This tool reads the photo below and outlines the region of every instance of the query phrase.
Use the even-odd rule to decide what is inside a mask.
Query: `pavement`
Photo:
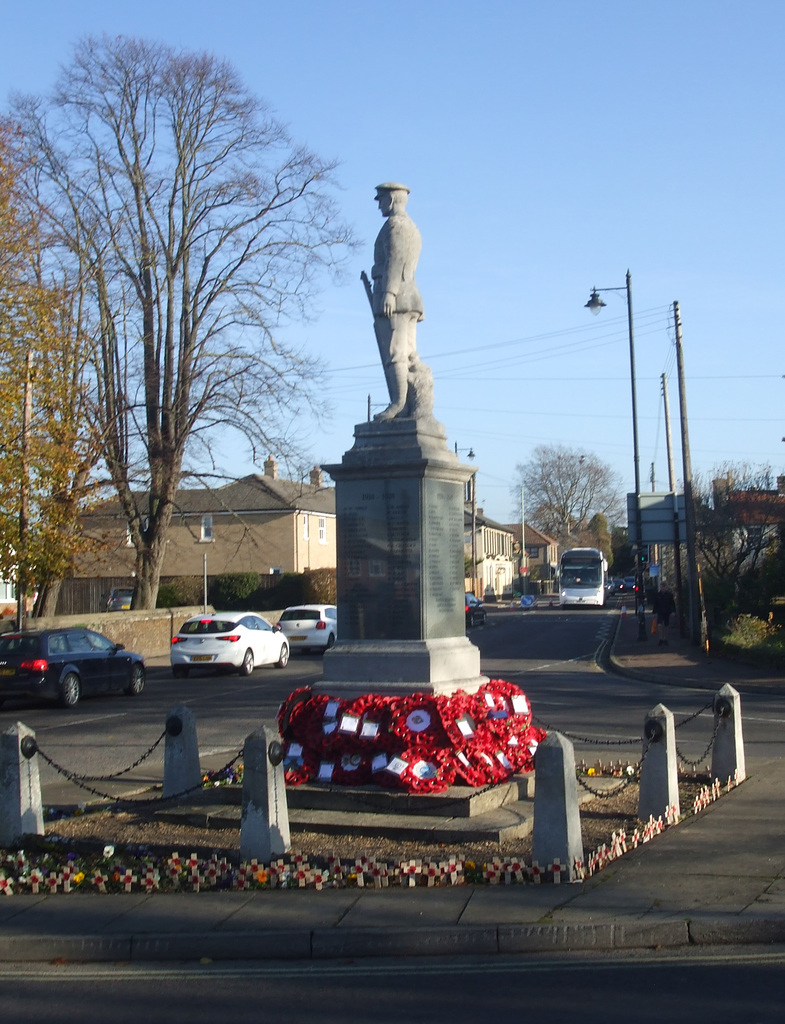
[[[562,884],[233,892],[202,892],[198,894],[124,894],[18,895],[0,901],[0,958],[6,961],[165,961],[275,959],[318,960],[338,958],[500,954],[785,942],[785,817],[780,811],[785,782],[785,758],[757,764],[744,783],[698,813],[615,861],[582,883]],[[634,615],[621,616],[609,655],[610,669],[626,676],[679,687],[698,687],[715,691],[728,681],[740,691],[785,695],[785,676],[707,656],[674,634],[665,647],[650,636],[642,642]]]

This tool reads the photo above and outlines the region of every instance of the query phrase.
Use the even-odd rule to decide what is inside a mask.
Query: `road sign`
[[[638,497],[642,536],[637,538],[636,503],[636,495],[632,493],[627,494],[628,528],[628,539],[631,544],[673,544],[675,539],[675,522],[678,521],[680,543],[686,543],[686,524],[683,493],[661,492],[663,493],[641,493]]]

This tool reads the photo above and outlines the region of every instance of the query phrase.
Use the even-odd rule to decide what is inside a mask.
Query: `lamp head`
[[[585,304],[585,308],[587,308],[595,315],[599,314],[600,310],[606,305],[595,288],[593,288],[591,293],[589,301]]]

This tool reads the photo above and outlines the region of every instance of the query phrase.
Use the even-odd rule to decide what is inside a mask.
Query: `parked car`
[[[291,650],[315,650],[323,652],[333,646],[337,637],[337,610],[334,605],[295,605],[287,608],[281,614],[278,624],[289,642]]]
[[[130,610],[134,591],[134,587],[119,587],[111,590],[107,598],[106,605],[106,610],[110,612]]]
[[[192,668],[233,669],[243,676],[251,675],[256,665],[273,665],[277,668],[285,667],[289,659],[289,645],[285,636],[260,615],[248,612],[230,612],[195,616],[185,621],[171,641],[170,658],[172,672],[175,677],[186,677]]]
[[[122,644],[116,644],[103,635],[84,628],[62,628],[41,631],[27,630],[0,635],[0,703],[12,697],[31,697],[58,701],[63,707],[74,708],[82,697],[118,690],[132,696],[140,694],[144,688],[146,675],[143,656],[126,650]]]
[[[483,625],[486,621],[486,613],[482,601],[471,593],[465,593],[465,604],[466,626],[468,628],[478,625]]]

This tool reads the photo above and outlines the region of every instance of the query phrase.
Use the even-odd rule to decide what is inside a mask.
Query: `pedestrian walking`
[[[674,596],[665,581],[661,581],[660,588],[654,595],[652,611],[656,616],[657,623],[658,645],[668,645],[667,638],[671,615],[675,612],[676,608]]]

